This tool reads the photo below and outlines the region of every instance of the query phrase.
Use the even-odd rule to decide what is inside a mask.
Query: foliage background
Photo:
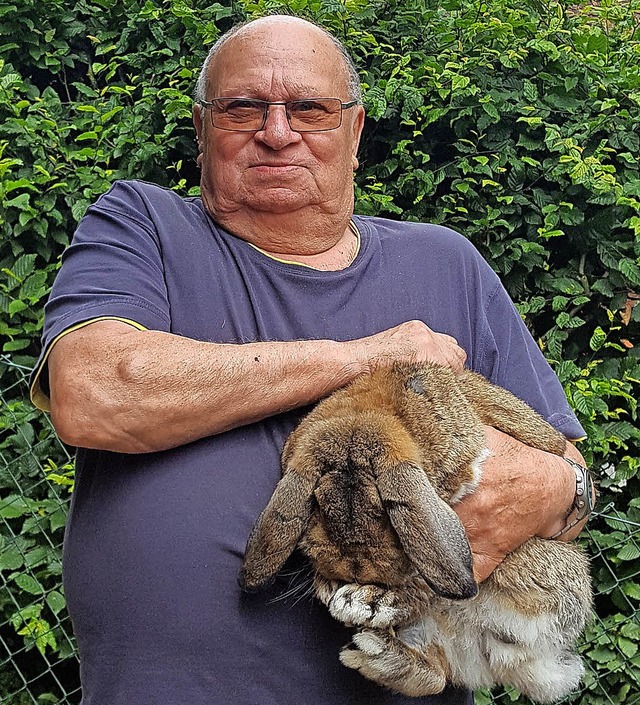
[[[26,401],[26,375],[37,354],[43,306],[65,246],[87,205],[119,178],[146,179],[190,194],[198,191],[190,97],[196,72],[213,40],[239,20],[272,12],[295,13],[320,22],[345,42],[361,71],[368,116],[357,179],[357,212],[448,224],[468,236],[495,267],[559,376],[590,438],[581,447],[599,478],[599,510],[586,539],[592,554],[597,616],[582,647],[589,665],[584,690],[574,699],[582,703],[640,703],[640,500],[638,416],[640,291],[640,0],[603,0],[595,4],[529,0],[292,0],[287,4],[266,0],[237,0],[231,4],[194,0],[16,0],[0,5],[0,313],[2,405],[0,421],[0,699],[10,704],[78,701],[77,667],[60,578],[60,543],[73,470],[69,452],[54,439],[50,423]]]

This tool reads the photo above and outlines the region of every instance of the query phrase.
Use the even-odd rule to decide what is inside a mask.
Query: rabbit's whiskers
[[[289,578],[287,589],[279,595],[268,601],[274,603],[286,600],[290,598],[295,597],[294,605],[313,594],[313,587],[312,572],[310,566],[303,566],[295,570],[280,574]]]
[[[292,606],[296,605],[300,602],[309,598],[313,598],[315,594],[314,589],[313,583],[309,583],[306,590],[298,595],[296,599],[293,602]]]

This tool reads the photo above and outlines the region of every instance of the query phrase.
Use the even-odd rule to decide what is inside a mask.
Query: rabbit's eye
[[[412,377],[407,380],[407,387],[413,391],[418,394],[425,394],[425,389],[420,378],[416,376],[417,377]]]

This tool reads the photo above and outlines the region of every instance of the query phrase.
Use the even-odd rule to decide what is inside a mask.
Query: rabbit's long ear
[[[317,479],[290,471],[284,475],[278,483],[270,500],[258,519],[249,537],[245,553],[245,557],[239,580],[241,587],[247,590],[256,590],[264,586],[273,579],[293,551],[307,525],[311,515],[313,494]]]
[[[423,578],[438,595],[451,599],[464,599],[476,596],[478,589],[473,574],[472,558],[464,527],[454,512],[436,493],[422,469],[414,464],[405,462],[380,470],[378,476],[378,490],[392,524],[407,555]]]

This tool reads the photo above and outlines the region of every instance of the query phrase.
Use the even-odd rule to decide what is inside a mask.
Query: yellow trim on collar
[[[306,264],[294,261],[278,258],[252,243],[247,241],[249,245],[262,254],[271,259],[280,263],[291,265],[295,265],[318,271],[323,271]],[[352,262],[357,258],[361,247],[361,235],[354,222],[350,221],[349,226],[353,233],[357,239],[357,247]]]
[[[32,403],[39,409],[43,411],[50,412],[50,399],[44,392],[41,387],[40,378],[42,370],[47,361],[53,346],[62,338],[68,334],[98,321],[111,320],[119,321],[130,325],[142,331],[147,330],[145,326],[133,320],[115,316],[103,316],[94,318],[69,327],[61,333],[50,343],[42,360],[36,372],[30,391],[30,398]]]

